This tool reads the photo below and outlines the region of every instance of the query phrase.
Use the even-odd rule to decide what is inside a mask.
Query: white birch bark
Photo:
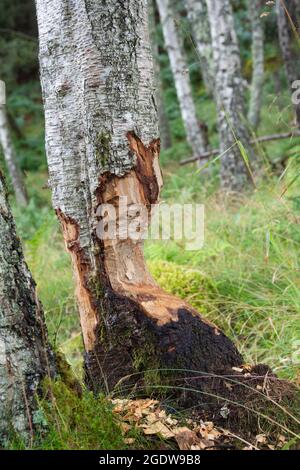
[[[211,31],[214,64],[215,82],[215,95],[218,118],[218,125],[221,153],[226,152],[221,159],[221,184],[224,189],[233,190],[240,190],[244,187],[247,176],[246,167],[239,149],[236,143],[236,139],[240,140],[246,149],[250,158],[252,153],[249,145],[250,137],[246,127],[243,121],[245,114],[244,89],[244,85],[241,73],[241,68],[240,55],[237,38],[234,26],[234,21],[232,9],[229,0],[206,0]]]
[[[295,81],[300,80],[300,73],[299,60],[293,49],[293,32],[291,24],[281,0],[276,0],[276,7],[278,31],[281,51],[284,62],[287,80],[292,94],[293,94],[295,90],[292,85]],[[295,7],[293,0],[285,0],[284,4],[293,22],[294,21]],[[295,109],[297,125],[300,125],[300,104],[294,104]]]
[[[0,442],[3,446],[16,434],[28,443],[36,427],[35,422],[35,415],[37,408],[35,396],[44,377],[53,373],[54,360],[47,341],[47,335],[42,308],[37,298],[35,285],[24,259],[20,241],[17,236],[13,219],[6,195],[3,178],[0,172]]]
[[[211,369],[223,363],[238,363],[241,358],[229,340],[214,327],[191,311],[185,302],[163,292],[148,273],[143,256],[143,240],[130,238],[124,230],[124,222],[135,221],[139,215],[132,213],[137,204],[150,212],[151,204],[157,203],[162,182],[158,159],[159,147],[152,58],[148,26],[148,6],[145,0],[36,0],[40,45],[40,63],[46,122],[46,145],[53,205],[61,222],[66,246],[72,258],[85,350],[86,381],[93,390],[114,387],[124,375],[130,380],[139,380],[141,376],[131,374],[155,366],[168,367],[178,365]],[[104,202],[115,208],[118,228],[122,228],[122,236],[103,240],[96,229],[99,224],[98,210]],[[126,196],[125,207],[119,205]]]
[[[186,62],[182,51],[182,47],[177,30],[177,27],[172,12],[170,0],[157,0],[157,4],[161,20],[165,44],[168,54],[173,75],[182,117],[188,142],[192,150],[194,157],[206,151],[206,140],[196,114],[196,109],[193,98],[187,63]]]
[[[206,89],[212,95],[214,91],[214,84],[213,61],[210,27],[208,19],[206,0],[185,0],[185,6],[192,29],[193,36],[196,44],[198,57],[200,64],[201,72]]]
[[[262,96],[264,81],[264,30],[263,21],[261,17],[262,7],[262,0],[252,0],[249,3],[249,14],[251,23],[252,39],[252,76],[250,100],[248,118],[250,124],[255,131],[259,124],[260,118],[260,114],[262,103]]]
[[[0,142],[3,152],[5,160],[11,179],[16,198],[18,204],[22,206],[26,206],[28,202],[28,199],[26,191],[22,174],[18,166],[17,159],[13,143],[11,138],[8,119],[5,105],[0,105]]]

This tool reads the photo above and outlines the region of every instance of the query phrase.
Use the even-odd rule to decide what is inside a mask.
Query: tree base
[[[88,387],[96,392],[103,391],[111,391],[119,386],[120,391],[129,392],[131,386],[149,387],[156,384],[167,385],[175,380],[179,383],[191,376],[191,370],[200,373],[212,373],[242,364],[242,357],[232,342],[214,325],[205,320],[191,308],[178,308],[176,321],[171,320],[161,325],[154,319],[146,315],[144,311],[136,301],[109,290],[106,294],[103,311],[108,312],[103,322],[105,326],[98,332],[99,342],[93,351],[86,353],[85,358],[85,376]]]

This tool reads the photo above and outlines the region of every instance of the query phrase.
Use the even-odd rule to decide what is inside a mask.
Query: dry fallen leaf
[[[225,419],[227,418],[230,413],[230,409],[228,407],[226,403],[225,406],[224,404],[220,410],[220,415]]]
[[[266,443],[267,439],[267,436],[264,434],[259,434],[261,435],[257,435],[256,438],[256,442],[259,443],[263,444]]]
[[[225,381],[225,387],[231,391],[232,391],[233,387],[233,384]]]
[[[146,435],[152,435],[156,434],[159,435],[164,438],[167,439],[174,437],[174,432],[172,431],[160,421],[157,421],[149,425],[144,425],[143,427],[145,436]]]
[[[124,434],[128,433],[131,429],[132,427],[128,424],[124,422],[121,422],[120,425],[121,429]]]
[[[145,419],[147,424],[151,424],[155,422],[159,421],[163,422],[163,420],[159,420],[159,419],[156,413],[152,413],[148,415],[147,415]]]
[[[192,446],[198,446],[200,443],[200,439],[198,438],[196,433],[185,427],[184,427],[176,429],[175,439],[177,443],[180,450],[190,450]]]
[[[173,417],[167,416],[166,420],[165,421],[167,425],[172,426],[176,426],[178,424],[178,420],[171,418]]]
[[[243,368],[236,367],[232,367],[232,371],[233,370],[237,372],[243,372]]]
[[[134,427],[142,430],[145,435],[156,435],[166,439],[175,439],[180,450],[200,450],[213,448],[220,436],[225,436],[226,433],[215,428],[213,422],[209,421],[206,422],[200,421],[200,423],[188,418],[186,422],[186,426],[178,426],[178,419],[174,419],[172,415],[168,415],[164,409],[161,409],[157,400],[145,399],[136,400],[122,399],[111,400],[114,406],[114,413],[118,414],[121,421],[120,426],[124,436]],[[226,416],[230,411],[226,404],[221,410]],[[133,444],[136,440],[132,438],[125,438],[126,444]]]
[[[130,445],[134,443],[135,441],[135,439],[133,438],[126,438],[124,441],[125,443]]]

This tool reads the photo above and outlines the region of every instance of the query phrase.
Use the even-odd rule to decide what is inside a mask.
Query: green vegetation
[[[187,203],[194,202],[205,204],[205,245],[199,251],[185,251],[183,241],[147,241],[145,251],[150,270],[156,280],[164,289],[185,299],[233,339],[244,356],[246,363],[267,363],[280,377],[287,378],[297,385],[300,379],[300,257],[300,194],[298,177],[300,173],[300,139],[277,141],[258,148],[258,162],[250,163],[255,172],[256,189],[250,188],[242,194],[233,194],[226,197],[218,192],[218,162],[211,165],[209,177],[198,174],[194,165],[179,167],[179,161],[189,156],[174,86],[166,55],[163,51],[160,58],[165,93],[164,97],[174,145],[161,155],[165,184],[161,199],[167,202]],[[1,72],[8,85],[10,112],[21,134],[13,133],[21,166],[26,173],[26,182],[31,199],[28,207],[21,210],[12,203],[19,234],[23,241],[27,260],[37,283],[38,293],[44,307],[50,339],[55,348],[64,353],[78,379],[82,376],[82,343],[69,255],[65,251],[58,223],[52,210],[47,182],[41,98],[37,79],[33,79],[36,65],[36,47],[34,42],[9,37],[0,40],[1,50],[7,50],[7,67]],[[56,402],[41,402],[42,417],[47,424],[48,433],[36,446],[45,449],[122,449],[126,446],[123,435],[108,403],[104,397],[95,398],[85,390],[81,399],[60,382],[50,385]],[[280,63],[273,60],[278,52],[272,42],[272,21],[267,36],[267,67],[260,135],[291,131],[292,107]],[[218,147],[215,108],[212,99],[205,94],[197,66],[192,65],[191,74],[199,117],[208,125],[211,147]],[[245,77],[251,65],[249,55],[249,29],[241,27],[242,13],[237,10],[237,22],[242,48]],[[108,136],[99,136],[99,159],[105,164]],[[183,34],[190,63],[194,63],[197,58],[186,33],[184,24]],[[273,70],[279,71],[283,93],[276,98],[273,80]],[[19,55],[10,56],[10,51],[16,51],[16,41],[28,52],[21,63]],[[288,162],[286,171],[278,164],[284,157]],[[24,67],[28,68],[28,79],[19,76]],[[22,447],[21,443],[13,442],[12,447]],[[13,75],[17,80],[8,80]],[[4,164],[0,155],[2,169]]]
[[[147,241],[145,251],[150,270],[157,282],[166,290],[183,298],[226,332],[237,344],[247,363],[265,362],[281,377],[290,379],[295,383],[299,382],[300,292],[299,284],[300,214],[300,197],[298,181],[289,186],[299,173],[299,139],[269,144],[259,152],[262,170],[256,178],[257,189],[226,198],[218,192],[217,162],[211,166],[211,178],[207,180],[196,172],[194,166],[179,167],[177,161],[187,156],[187,146],[182,140],[162,155],[165,184],[162,196],[163,201],[185,203],[196,202],[205,204],[205,245],[200,251],[185,251],[183,241]],[[69,256],[65,251],[58,223],[51,207],[49,189],[45,188],[47,177],[42,166],[40,171],[30,170],[27,174],[27,183],[31,198],[28,208],[20,210],[13,205],[19,232],[23,238],[28,262],[38,285],[38,292],[44,306],[50,338],[55,347],[65,354],[77,378],[81,379],[82,343]],[[60,383],[54,386],[58,394],[59,421],[47,419],[49,432],[43,442],[39,444],[42,448],[125,448],[121,430],[117,432],[111,411],[103,398],[96,400],[86,391],[82,400],[69,392],[62,391],[64,386]],[[287,130],[282,119],[290,120],[290,113],[272,104],[273,114],[269,115],[272,98],[266,93],[261,133]],[[280,181],[271,164],[283,156],[289,157],[288,170]],[[203,116],[210,115],[211,101],[205,100],[200,112]],[[90,422],[89,413],[94,413]]]
[[[61,381],[47,382],[44,384],[45,392],[45,399],[41,400],[40,405],[40,410],[36,418],[36,422],[42,426],[43,430],[41,434],[35,440],[32,447],[35,449],[52,450],[122,450],[128,448],[120,423],[113,411],[113,404],[107,400],[105,396],[100,396],[96,398],[89,392],[84,391],[83,396],[79,396],[71,390]],[[126,434],[126,439],[131,439],[135,441],[137,447],[141,446],[145,447],[142,436],[134,428]],[[15,438],[10,447],[14,449],[25,449],[22,440]]]
[[[184,251],[184,243],[175,241],[147,241],[146,254],[151,272],[163,288],[186,299],[201,312],[212,320],[238,342],[247,362],[266,362],[283,376],[296,379],[299,366],[298,341],[300,332],[299,249],[300,242],[299,227],[300,196],[296,182],[281,198],[282,191],[294,175],[292,168],[280,185],[275,177],[263,180],[255,192],[225,200],[214,193],[209,194],[209,190],[200,189],[199,178],[191,168],[187,168],[167,177],[163,199],[186,201],[196,200],[206,205],[205,247],[197,252]],[[43,215],[43,221],[33,237],[25,243],[28,262],[38,285],[39,294],[44,306],[51,339],[77,366],[81,356],[80,351],[81,338],[75,301],[69,256],[65,253],[62,238],[54,216],[48,208],[47,216]],[[23,231],[28,219],[30,229],[32,222],[29,208],[21,214],[16,213],[18,223]],[[185,191],[187,177],[190,182]]]

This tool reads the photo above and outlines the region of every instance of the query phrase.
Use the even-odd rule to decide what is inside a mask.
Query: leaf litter
[[[156,437],[175,443],[180,450],[211,450],[241,448],[241,442],[243,450],[259,450],[259,448],[266,448],[271,450],[282,447],[285,440],[284,436],[278,437],[278,445],[274,446],[269,440],[267,434],[260,434],[256,436],[255,443],[251,443],[244,440],[233,434],[228,430],[215,426],[212,421],[200,421],[178,419],[164,410],[158,400],[150,399],[112,399],[113,411],[118,417],[120,421],[120,426],[125,436],[125,443],[133,446],[135,439],[131,438],[126,438],[126,436],[132,429],[139,429],[145,436]]]

